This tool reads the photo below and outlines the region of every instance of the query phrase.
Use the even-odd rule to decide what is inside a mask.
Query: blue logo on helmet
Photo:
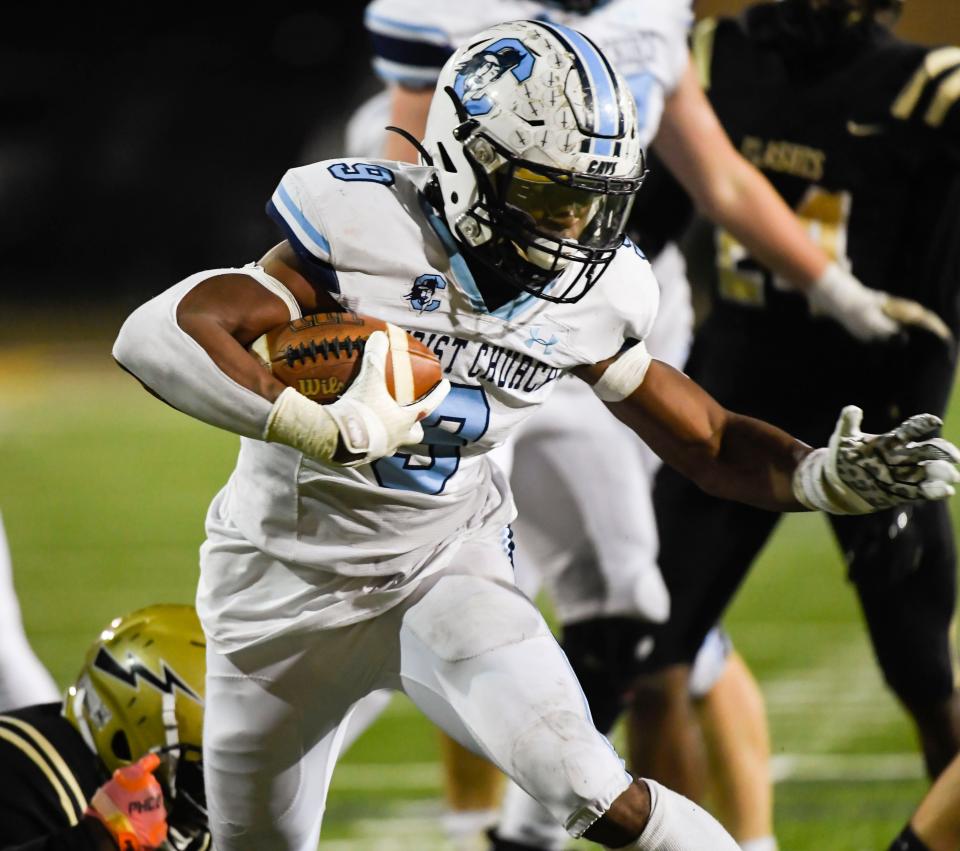
[[[483,92],[487,87],[510,71],[518,82],[523,82],[530,77],[535,60],[534,55],[516,38],[502,38],[492,43],[459,65],[453,87],[469,115],[484,115],[492,109],[494,102]]]

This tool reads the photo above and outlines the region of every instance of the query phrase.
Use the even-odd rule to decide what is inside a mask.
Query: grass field
[[[75,676],[84,648],[114,615],[157,601],[191,601],[205,507],[232,467],[237,440],[164,407],[112,364],[108,352],[112,318],[103,321],[102,339],[92,343],[83,322],[54,348],[30,343],[29,326],[10,327],[0,350],[0,502],[14,557],[15,577],[27,630],[36,650],[61,686]],[[735,641],[759,677],[768,703],[775,754],[777,831],[783,849],[801,851],[864,851],[885,848],[924,790],[912,732],[878,677],[851,592],[844,579],[836,549],[820,517],[802,516],[785,521],[740,596],[728,624]],[[344,759],[334,777],[322,847],[333,849],[441,849],[438,750],[433,730],[404,699],[399,699]],[[947,422],[947,436],[960,437],[960,415]]]

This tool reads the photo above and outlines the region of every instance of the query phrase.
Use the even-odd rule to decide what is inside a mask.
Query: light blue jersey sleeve
[[[315,166],[288,170],[267,204],[267,213],[276,222],[301,261],[314,278],[332,292],[339,292],[339,289],[328,231],[312,199],[311,184],[318,184],[316,176],[309,173]],[[314,185],[313,192],[320,187]]]

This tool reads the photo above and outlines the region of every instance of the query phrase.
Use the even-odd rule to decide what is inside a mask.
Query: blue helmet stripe
[[[577,61],[586,72],[593,95],[593,132],[599,136],[608,138],[591,138],[591,152],[605,156],[613,155],[613,138],[622,132],[617,83],[608,62],[593,43],[580,33],[565,26],[551,22],[539,21],[537,23],[550,29],[570,47]]]

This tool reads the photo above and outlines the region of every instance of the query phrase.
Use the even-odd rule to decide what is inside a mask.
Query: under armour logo
[[[537,345],[541,345],[544,349],[544,354],[550,354],[552,348],[559,342],[559,338],[553,335],[548,339],[543,339],[540,335],[540,327],[534,327],[529,329],[529,338],[523,342],[529,349]]]

